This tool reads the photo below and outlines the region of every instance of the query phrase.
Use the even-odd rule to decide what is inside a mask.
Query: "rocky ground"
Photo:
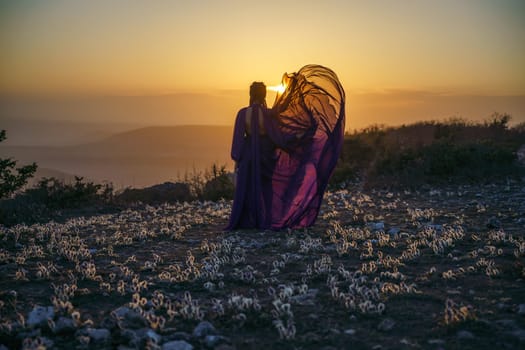
[[[223,232],[230,210],[230,202],[185,203],[174,205],[140,206],[116,214],[73,218],[67,222],[0,228],[0,348],[51,349],[221,349],[510,349],[525,348],[525,183],[429,188],[411,192],[342,190],[328,193],[317,224],[308,230],[275,232],[251,230]]]

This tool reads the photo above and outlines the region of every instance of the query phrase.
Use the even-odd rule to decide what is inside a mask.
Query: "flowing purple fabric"
[[[309,227],[315,223],[329,179],[336,165],[343,144],[345,120],[345,93],[337,77],[333,71],[325,67],[317,65],[307,65],[296,73],[284,75],[282,83],[287,87],[284,93],[276,98],[273,109],[280,131],[287,135],[296,135],[296,141],[276,150],[276,162],[272,179],[272,229]]]
[[[345,113],[345,96],[344,91],[334,72],[325,67],[317,65],[307,65],[296,73],[284,74],[282,83],[287,87],[282,95],[278,95],[271,111],[259,105],[251,105],[251,132],[246,131],[246,108],[239,112],[236,121],[232,146],[232,157],[238,164],[236,191],[228,229],[243,228],[268,228],[275,229],[308,227],[315,223],[328,181],[334,169],[342,147],[344,133]],[[264,117],[262,128],[257,121],[257,114],[254,110],[261,111]]]

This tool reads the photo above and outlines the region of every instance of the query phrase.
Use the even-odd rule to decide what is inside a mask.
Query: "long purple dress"
[[[268,110],[259,105],[249,107],[252,120],[250,132],[246,132],[245,122],[247,109],[242,109],[237,116],[232,147],[232,157],[239,165],[234,202],[228,229],[243,228],[265,228],[275,229],[308,227],[315,223],[322,201],[323,195],[340,153],[343,141],[345,117],[345,96],[344,91],[334,72],[324,66],[309,65],[304,67],[296,73],[283,75],[283,80],[286,90],[282,95],[278,95],[272,109]],[[258,124],[253,108],[263,111],[263,128]]]
[[[234,201],[228,229],[243,228],[271,228],[272,200],[272,177],[275,160],[274,156],[275,142],[268,134],[264,126],[270,117],[268,109],[260,104],[252,104],[251,106],[241,109],[236,116],[231,153],[232,158],[238,165]],[[246,119],[250,119],[249,126]]]

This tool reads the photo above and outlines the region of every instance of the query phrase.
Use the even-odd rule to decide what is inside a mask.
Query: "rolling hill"
[[[41,167],[97,180],[113,182],[116,187],[142,187],[170,180],[175,180],[195,171],[202,171],[214,164],[230,166],[229,150],[232,134],[232,126],[158,126],[142,128],[116,134],[96,142],[81,144],[73,146],[51,147],[23,146],[0,146],[0,155],[16,158],[21,164],[35,161]]]

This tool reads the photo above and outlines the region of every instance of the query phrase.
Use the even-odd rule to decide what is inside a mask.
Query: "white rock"
[[[193,336],[199,338],[203,337],[207,335],[213,334],[217,333],[214,327],[210,322],[206,321],[202,321],[194,328],[193,332]]]
[[[155,340],[159,344],[162,338],[161,336],[151,329],[150,329],[146,332],[146,336],[150,339]]]
[[[87,330],[87,332],[88,336],[95,342],[106,342],[110,340],[111,334],[109,330],[104,328],[96,329],[91,328]]]
[[[76,330],[76,326],[74,322],[71,318],[65,317],[60,317],[56,323],[55,322],[55,327],[53,330],[54,333],[68,333],[73,332]]]
[[[396,227],[393,227],[388,230],[388,234],[391,236],[396,236],[400,231],[400,229]]]
[[[29,313],[27,321],[26,321],[28,326],[32,327],[34,326],[47,324],[47,320],[49,319],[53,319],[54,317],[54,308],[51,306],[46,307],[40,306],[35,306],[33,310]]]
[[[228,341],[226,340],[228,339],[224,337],[219,335],[207,335],[204,340],[204,342],[205,346],[209,348],[213,348],[220,344],[220,343]]]
[[[369,229],[378,231],[380,230],[384,230],[385,224],[384,226],[384,222],[379,222],[373,223],[375,222],[371,222],[367,224],[367,225]]]

